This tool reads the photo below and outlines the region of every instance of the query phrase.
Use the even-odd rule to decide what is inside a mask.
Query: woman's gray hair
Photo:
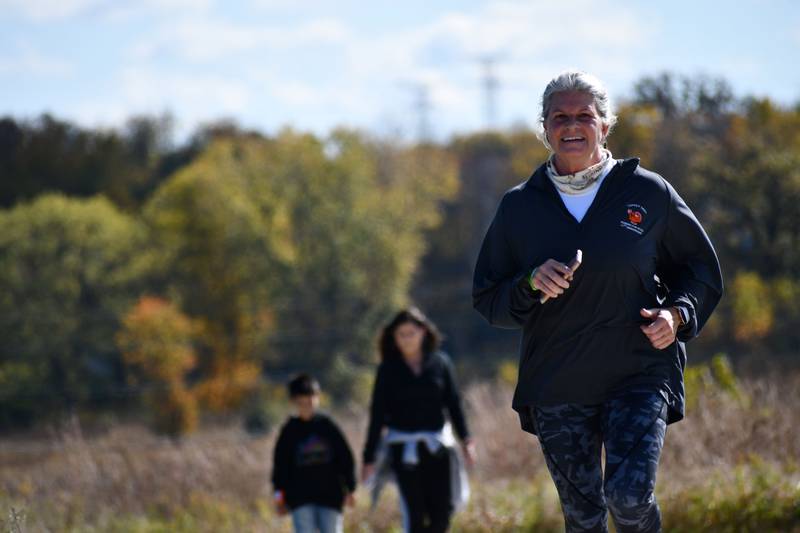
[[[550,111],[552,96],[557,93],[573,91],[586,93],[592,96],[598,113],[603,123],[609,127],[606,138],[610,133],[617,121],[617,116],[612,112],[610,99],[607,91],[602,82],[596,76],[580,71],[565,71],[552,79],[547,85],[542,96],[540,122],[543,125]],[[546,137],[546,132],[542,131],[542,140],[547,148],[551,149]]]

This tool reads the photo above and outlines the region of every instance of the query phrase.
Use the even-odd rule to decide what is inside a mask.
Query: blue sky
[[[200,123],[230,117],[245,126],[271,133],[286,125],[323,134],[338,125],[360,127],[381,134],[414,135],[418,122],[414,106],[418,86],[428,90],[430,132],[437,138],[481,128],[485,123],[479,57],[497,56],[496,126],[535,125],[539,96],[547,80],[567,67],[590,71],[603,79],[616,99],[625,99],[637,79],[666,70],[688,75],[702,74],[726,78],[737,95],[767,96],[785,105],[800,103],[800,3],[784,0],[634,2],[620,0],[555,2],[419,0],[393,1],[313,0],[0,0],[0,113],[28,119],[46,111],[88,126],[119,126],[132,114],[172,112],[180,137]]]

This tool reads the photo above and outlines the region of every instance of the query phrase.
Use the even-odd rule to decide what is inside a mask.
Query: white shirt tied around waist
[[[448,458],[450,465],[450,477],[451,503],[456,511],[461,509],[468,502],[470,495],[469,483],[465,465],[458,448],[451,424],[447,421],[439,431],[427,431],[409,432],[388,428],[381,442],[376,459],[374,473],[365,483],[371,495],[373,509],[386,482],[395,478],[391,468],[388,450],[389,444],[404,444],[403,455],[403,463],[410,465],[417,465],[419,460],[417,444],[422,441],[431,453],[435,453],[443,446],[448,452]],[[406,524],[404,504],[400,507],[404,515],[404,524]]]
[[[456,445],[456,441],[450,424],[445,424],[439,431],[421,431],[411,432],[398,430],[393,428],[389,428],[385,438],[386,444],[404,444],[403,453],[403,464],[414,465],[419,464],[418,449],[417,443],[421,442],[425,444],[431,454],[435,454],[443,446],[450,449]]]

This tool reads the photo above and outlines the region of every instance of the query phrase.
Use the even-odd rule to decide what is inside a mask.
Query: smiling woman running
[[[518,382],[513,402],[524,430],[537,434],[548,468],[558,490],[567,531],[606,531],[609,508],[618,532],[652,532],[661,530],[660,512],[654,496],[656,473],[667,424],[680,420],[684,413],[683,371],[686,361],[685,342],[697,335],[723,294],[720,267],[710,240],[687,205],[664,178],[639,166],[639,159],[615,160],[604,144],[615,122],[604,87],[595,77],[579,72],[566,72],[549,81],[542,98],[543,141],[553,154],[527,181],[505,193],[483,243],[475,270],[473,294],[474,307],[494,326],[523,329]],[[583,252],[579,270],[567,266],[578,250]],[[601,465],[601,448],[605,447],[605,471]]]

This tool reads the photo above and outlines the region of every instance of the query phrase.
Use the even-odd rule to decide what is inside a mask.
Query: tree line
[[[516,335],[486,327],[471,308],[471,276],[477,249],[503,191],[526,179],[548,155],[533,130],[463,134],[443,143],[409,144],[340,128],[322,136],[285,129],[271,136],[223,122],[202,127],[180,146],[172,141],[170,117],[136,117],[120,130],[89,130],[46,115],[34,120],[0,119],[0,332],[0,427],[29,425],[68,410],[146,410],[159,430],[176,434],[193,428],[200,414],[253,411],[252,426],[257,427],[281,393],[284,378],[300,368],[318,375],[335,401],[363,401],[369,390],[375,359],[374,340],[379,325],[401,304],[418,302],[444,330],[447,350],[473,375],[488,375],[516,352]],[[735,98],[724,80],[663,75],[639,80],[630,99],[618,108],[619,122],[608,143],[615,157],[636,156],[675,185],[706,227],[720,255],[728,290],[720,310],[694,345],[693,354],[789,354],[800,346],[800,150],[800,108],[781,107],[768,99]]]

